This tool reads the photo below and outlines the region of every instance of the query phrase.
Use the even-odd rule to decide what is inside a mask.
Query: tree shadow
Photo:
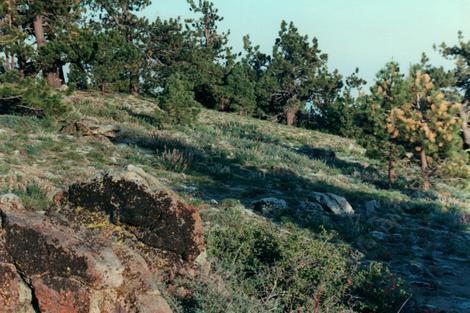
[[[299,148],[292,148],[282,143],[280,139],[259,129],[256,125],[243,125],[236,123],[230,123],[228,124],[218,124],[219,127],[236,134],[239,138],[246,139],[267,144],[274,144],[285,148],[295,153],[306,156],[312,160],[322,161],[331,168],[337,169],[344,175],[354,176],[360,179],[362,182],[370,184],[379,189],[390,189],[388,182],[384,173],[371,166],[343,160],[337,157],[336,153],[332,149],[312,147],[308,145],[304,145]],[[401,182],[397,182],[396,187],[403,187]]]
[[[142,113],[138,113],[130,109],[125,109],[123,110],[129,114],[129,116],[136,118],[145,122],[151,125],[155,126],[159,126],[161,124],[160,123],[156,117],[150,114]]]

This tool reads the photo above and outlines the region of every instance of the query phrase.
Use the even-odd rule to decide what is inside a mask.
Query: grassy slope
[[[299,129],[229,114],[204,110],[195,126],[157,131],[152,124],[151,115],[156,106],[151,102],[128,96],[113,95],[104,97],[97,94],[76,93],[67,100],[76,108],[69,119],[91,117],[97,119],[101,125],[120,125],[121,131],[114,143],[72,137],[58,132],[59,125],[26,117],[0,116],[0,190],[18,192],[31,207],[46,208],[53,193],[70,183],[106,169],[129,164],[140,166],[186,198],[204,208],[230,204],[250,208],[253,200],[265,197],[285,199],[289,205],[289,211],[274,212],[270,219],[276,222],[287,219],[298,227],[316,231],[322,228],[334,231],[340,239],[364,253],[368,258],[387,262],[399,273],[410,276],[399,262],[412,256],[421,259],[415,250],[420,249],[423,255],[438,251],[467,258],[470,246],[463,228],[458,222],[461,216],[470,212],[470,190],[462,190],[437,180],[435,190],[427,195],[417,194],[410,190],[385,190],[385,174],[377,162],[366,158],[363,149],[350,140],[318,132]],[[346,197],[359,214],[351,219],[332,219],[326,216],[308,222],[298,212],[303,200],[312,191],[332,192]],[[377,199],[382,205],[376,212],[367,214],[363,208],[365,201]],[[402,184],[416,184],[411,178],[416,169],[408,166],[402,170]],[[388,239],[378,239],[371,236],[374,231],[384,233]],[[206,222],[211,223],[212,214],[206,213]]]

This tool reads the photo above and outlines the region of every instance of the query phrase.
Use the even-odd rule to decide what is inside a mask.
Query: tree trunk
[[[206,47],[209,47],[211,39],[210,36],[209,24],[210,20],[208,16],[206,16],[205,19],[204,32],[206,43]]]
[[[34,28],[35,38],[36,36],[36,41],[38,48],[43,46],[46,44],[44,31],[43,24],[43,19],[42,15],[38,15],[35,19],[33,24]]]
[[[388,180],[389,188],[390,188],[395,184],[396,180],[395,162],[393,147],[389,147],[388,158]]]
[[[423,180],[422,189],[423,191],[427,191],[431,188],[430,184],[428,168],[428,164],[425,150],[423,148],[420,153],[421,165],[422,176]]]
[[[286,122],[288,126],[292,126],[294,125],[296,121],[296,117],[299,110],[300,109],[293,107],[295,108],[288,108],[286,111]]]
[[[53,88],[60,88],[62,84],[62,80],[61,80],[59,72],[59,68],[55,65],[50,65],[50,69],[44,70],[43,71],[44,76],[48,85]],[[34,32],[36,39],[37,47],[40,48],[46,45],[45,34],[43,24],[43,19],[42,15],[37,15],[33,23],[34,28]]]
[[[464,140],[464,144],[465,142],[466,149],[470,149],[470,129],[469,125],[470,119],[469,121],[470,109],[470,104],[468,100],[466,100],[463,104],[460,111],[460,116],[462,120],[462,129]]]
[[[131,85],[130,91],[132,95],[137,96],[140,94],[139,88],[138,85],[132,82]]]
[[[62,81],[60,77],[60,75],[58,71],[54,71],[56,72],[48,72],[46,75],[46,81],[49,86],[53,88],[58,89],[62,86]]]
[[[4,67],[6,71],[9,71],[10,69],[10,62],[9,53],[6,47],[4,50],[5,60]]]

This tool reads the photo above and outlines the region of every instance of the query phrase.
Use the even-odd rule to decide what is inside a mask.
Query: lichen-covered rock
[[[28,285],[24,282],[18,273],[15,266],[12,264],[0,262],[0,312],[5,313],[35,313],[32,303],[32,292]]]
[[[141,256],[126,246],[107,239],[92,231],[40,213],[25,210],[17,198],[9,195],[0,197],[0,213],[2,217],[3,249],[7,256],[15,266],[10,266],[6,263],[0,263],[0,274],[4,279],[0,280],[0,303],[14,303],[9,305],[16,309],[10,312],[35,312],[26,310],[21,311],[23,303],[36,303],[36,311],[52,313],[144,312],[161,313],[168,313],[172,311],[161,296],[157,287],[158,279]],[[17,273],[20,273],[29,286],[23,283]]]
[[[277,212],[278,213],[282,211],[284,211],[288,209],[288,205],[286,201],[285,200],[272,197],[267,197],[269,198],[264,198],[253,202],[253,206],[254,210],[260,213],[265,216],[271,216]]]
[[[128,166],[123,171],[105,173],[85,182],[74,184],[66,191],[56,197],[56,201],[74,207],[80,207],[94,212],[105,211],[113,223],[126,226],[137,238],[147,245],[173,252],[180,256],[185,260],[192,261],[204,250],[203,229],[202,222],[197,208],[186,204],[175,194],[162,186],[156,179],[139,168],[132,166]]]
[[[87,118],[79,121],[75,121],[62,127],[61,132],[71,135],[82,137],[90,137],[100,141],[105,141],[113,139],[116,137],[120,130],[118,126],[112,125],[101,125],[96,119]]]
[[[314,192],[309,195],[308,200],[312,202],[317,203],[325,210],[336,215],[343,216],[347,215],[351,215],[355,213],[352,207],[346,199],[337,195],[330,193],[322,193]]]

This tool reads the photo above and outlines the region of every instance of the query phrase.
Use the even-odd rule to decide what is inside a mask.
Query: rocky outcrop
[[[88,118],[77,121],[75,121],[62,127],[61,132],[71,135],[79,137],[88,137],[93,138],[100,141],[104,141],[111,140],[116,137],[120,130],[118,126],[112,125],[100,125],[97,120]]]
[[[344,216],[351,215],[355,213],[352,207],[346,199],[337,195],[330,193],[323,193],[313,192],[308,196],[308,201],[315,203],[319,205],[326,211],[334,214],[335,215]]]
[[[109,216],[111,221],[117,225],[123,225],[141,241],[147,245],[173,252],[187,261],[193,261],[204,250],[203,229],[198,209],[181,201],[177,195],[163,187],[155,178],[145,173],[142,169],[132,166],[128,166],[124,170],[102,174],[88,181],[71,185],[68,190],[56,196],[56,202],[63,207],[79,207],[94,212],[105,211]]]
[[[34,312],[61,313],[137,312],[142,313],[170,313],[171,309],[159,293],[158,286],[158,279],[141,256],[133,250],[123,245],[101,236],[97,233],[90,230],[44,214],[25,210],[17,196],[7,195],[0,198],[0,214],[1,218],[0,239],[0,308],[2,313]]]

